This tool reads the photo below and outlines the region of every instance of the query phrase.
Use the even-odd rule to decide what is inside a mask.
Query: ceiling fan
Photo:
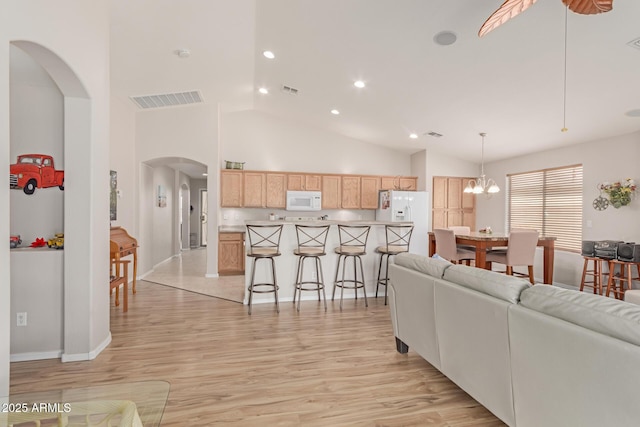
[[[534,4],[537,0],[506,0],[499,9],[494,12],[485,22],[480,29],[478,35],[481,37],[527,9]],[[561,0],[567,7],[575,13],[587,15],[598,14],[612,10],[612,6],[613,0]]]

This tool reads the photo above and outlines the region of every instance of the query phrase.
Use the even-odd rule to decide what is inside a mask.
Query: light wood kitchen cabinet
[[[322,209],[339,209],[341,206],[341,175],[322,175]]]
[[[322,191],[322,179],[321,175],[305,174],[288,174],[287,185],[287,190],[298,191]]]
[[[266,174],[262,172],[250,172],[244,171],[244,184],[243,193],[244,191],[243,204],[244,207],[255,207],[257,208],[266,207]]]
[[[273,208],[280,208],[284,209],[286,206],[286,190],[287,174],[266,173],[266,207]]]
[[[411,177],[389,176],[383,176],[379,178],[381,181],[380,185],[380,189],[385,190],[392,190],[413,191],[417,191],[417,177]]]
[[[244,274],[245,266],[244,233],[236,232],[230,233],[219,233],[218,252],[218,273],[221,275],[239,275]]]
[[[342,183],[341,190],[342,194],[341,201],[342,199],[341,207],[344,209],[361,209],[361,190],[360,186],[361,182],[361,177],[357,176],[348,176],[346,175],[342,177]]]
[[[222,170],[220,178],[221,185],[220,192],[221,207],[242,207],[243,203],[243,172],[236,170]]]
[[[380,186],[381,179],[377,176],[361,176],[361,186],[360,205],[361,209],[378,209],[378,201]]]
[[[452,226],[468,226],[475,231],[475,194],[464,193],[464,189],[471,178],[465,177],[433,177],[432,214],[432,228],[446,228]]]

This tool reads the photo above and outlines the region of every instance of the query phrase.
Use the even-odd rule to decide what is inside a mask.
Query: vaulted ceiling
[[[449,152],[464,159],[479,161],[481,140],[477,133],[486,132],[485,157],[487,161],[640,131],[640,40],[640,0],[615,0],[613,11],[589,17],[568,12],[565,57],[565,7],[560,0],[540,0],[525,12],[480,39],[477,33],[484,20],[502,4],[502,0],[289,0],[112,0],[111,78],[113,95],[123,97],[198,90],[207,103],[219,104],[226,110],[256,109],[369,142],[412,152],[427,148]],[[439,45],[433,39],[444,30],[455,34],[455,44]],[[187,48],[190,57],[181,59],[176,52]],[[261,52],[271,50],[276,58],[267,60]],[[281,90],[283,85],[298,90],[296,95]],[[365,81],[366,88],[353,87],[356,80]],[[266,96],[258,92],[260,86],[270,90]],[[428,131],[442,134],[438,139],[427,135]],[[329,113],[337,108],[339,115]]]

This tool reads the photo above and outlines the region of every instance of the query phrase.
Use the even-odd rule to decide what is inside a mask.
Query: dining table
[[[508,247],[508,234],[497,233],[472,232],[467,234],[456,235],[456,244],[461,245],[473,246],[475,249],[475,266],[479,268],[491,269],[491,263],[487,263],[486,258],[487,250],[498,247]],[[537,246],[543,247],[543,283],[548,284],[553,284],[554,257],[556,237],[550,236],[539,236]],[[436,247],[435,234],[429,231],[429,257],[433,256],[436,252]]]

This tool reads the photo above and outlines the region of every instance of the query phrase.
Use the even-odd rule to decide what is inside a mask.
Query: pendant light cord
[[[564,43],[564,75],[563,98],[563,127],[560,131],[565,132],[568,130],[566,126],[566,117],[567,83],[567,36],[568,32],[567,28],[568,24],[568,6],[566,6],[565,8]]]

